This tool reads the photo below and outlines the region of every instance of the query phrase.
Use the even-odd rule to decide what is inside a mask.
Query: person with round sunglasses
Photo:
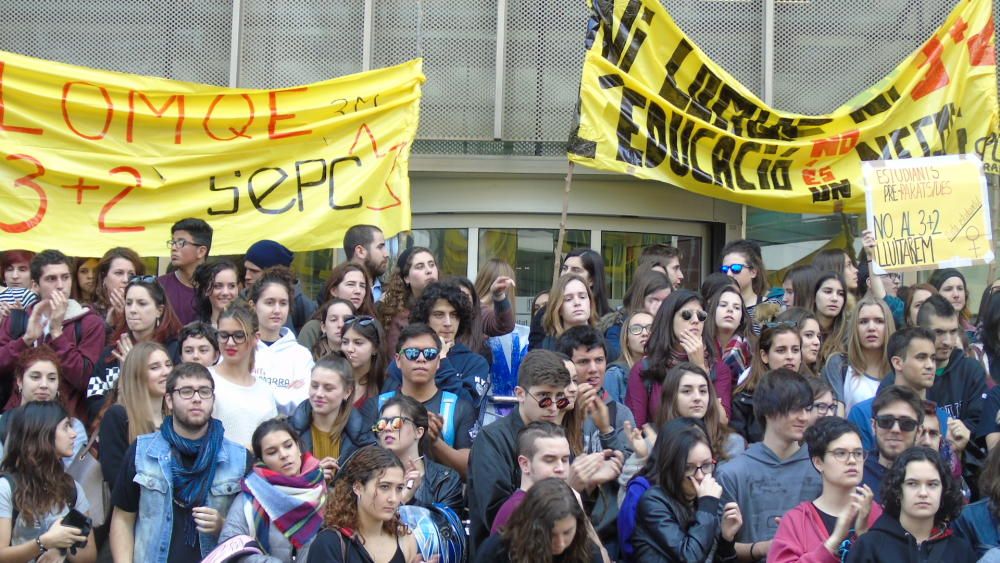
[[[663,380],[670,369],[680,363],[687,361],[699,366],[707,372],[714,363],[714,348],[709,341],[704,329],[708,317],[703,300],[699,294],[689,290],[679,290],[670,294],[661,306],[653,320],[645,357],[642,362],[637,362],[629,375],[625,403],[632,412],[638,428],[655,419],[660,407]]]
[[[438,387],[435,376],[439,369],[441,341],[435,330],[425,324],[416,323],[408,325],[400,334],[396,359],[402,374],[402,383],[398,390],[390,390],[368,400],[362,409],[365,420],[374,424],[376,415],[388,400],[398,395],[407,395],[425,406],[428,412],[429,455],[437,461],[455,470],[464,478],[468,469],[468,460],[472,442],[478,430],[476,409],[472,403],[456,394]]]
[[[442,503],[460,514],[465,506],[461,479],[456,471],[436,462],[430,457],[431,451],[429,414],[425,406],[411,397],[400,394],[390,398],[383,404],[378,418],[371,429],[377,437],[379,445],[393,452],[405,468],[406,487],[402,492],[401,503],[429,507],[436,503]]]
[[[868,486],[862,484],[863,466],[868,454],[862,446],[861,439],[854,425],[838,417],[824,417],[808,429],[804,436],[812,463],[823,479],[822,493],[817,499],[804,501],[783,516],[768,554],[768,562],[787,563],[806,561],[842,561],[854,543],[870,529],[882,514],[881,506],[873,501],[873,492]]]
[[[253,375],[257,337],[257,315],[241,304],[233,304],[220,314],[218,336],[222,357],[221,362],[209,369],[215,382],[215,404],[212,416],[222,422],[226,438],[245,447],[250,447],[253,430],[261,423],[278,415],[274,394],[270,386]]]
[[[917,393],[911,389],[896,385],[892,385],[884,389],[876,396],[872,405],[872,414],[871,425],[875,436],[876,450],[870,453],[865,462],[863,482],[870,487],[874,494],[875,501],[882,504],[881,486],[887,471],[905,450],[916,445],[924,419],[923,402]]]
[[[378,395],[385,381],[390,356],[387,346],[386,335],[380,322],[372,316],[359,315],[346,318],[342,327],[341,352],[351,365],[355,381],[355,385],[351,398],[353,407],[360,409],[368,399]]]

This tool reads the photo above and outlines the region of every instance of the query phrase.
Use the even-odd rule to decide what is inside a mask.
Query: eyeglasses
[[[551,397],[544,397],[540,399],[536,397],[525,389],[526,394],[535,400],[540,408],[545,409],[551,407],[554,403],[559,411],[568,407],[570,403],[569,399],[563,395],[557,396],[556,400]]]
[[[232,332],[220,331],[218,333],[218,339],[220,343],[226,343],[231,339],[237,345],[245,343],[247,339],[247,333],[241,330]]]
[[[156,282],[156,276],[147,275],[145,276],[134,276],[128,280],[128,284],[143,283],[150,284]]]
[[[811,405],[811,408],[807,408],[807,411],[815,411],[821,416],[825,416],[832,413],[836,412],[837,407],[837,403],[830,403],[816,402]]]
[[[739,274],[745,269],[751,269],[751,266],[737,263],[730,265],[722,265],[720,268],[721,273],[726,274],[731,272],[735,275]]]
[[[903,432],[912,432],[917,428],[918,424],[917,420],[909,417],[898,417],[891,415],[878,415],[880,416],[873,417],[878,427],[885,430],[891,430],[898,421],[900,430]]]
[[[183,249],[186,245],[199,246],[206,246],[193,241],[189,241],[185,239],[174,239],[166,241],[166,243],[168,248],[175,249]]]
[[[644,332],[649,333],[651,330],[651,324],[631,324],[628,328],[628,332],[633,335],[639,335]]]
[[[424,348],[408,347],[401,349],[400,353],[409,361],[415,361],[422,355],[426,361],[431,361],[437,358],[439,354],[439,348]]]
[[[170,393],[176,393],[183,399],[192,399],[196,393],[200,398],[205,400],[210,399],[214,396],[214,390],[210,387],[200,387],[196,389],[191,387],[184,387],[175,389]]]
[[[685,321],[690,321],[695,316],[697,316],[698,321],[703,322],[707,320],[708,316],[705,312],[700,310],[694,311],[688,309],[680,312],[681,318]]]
[[[837,462],[847,462],[850,457],[863,462],[868,456],[868,452],[862,449],[851,450],[841,449],[836,449],[825,452],[832,456]]]
[[[386,431],[399,431],[407,421],[412,424],[416,424],[411,418],[400,416],[395,416],[393,417],[385,417],[378,419],[372,427],[372,431],[375,433],[380,433]]]
[[[717,464],[715,459],[699,466],[686,465],[684,473],[684,477],[693,477],[699,470],[705,476],[713,474]]]

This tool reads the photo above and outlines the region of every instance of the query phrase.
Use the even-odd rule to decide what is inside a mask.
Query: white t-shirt
[[[63,506],[60,510],[48,513],[41,518],[37,526],[25,525],[23,512],[19,510],[17,521],[13,524],[11,545],[19,545],[33,541],[47,531],[56,520],[66,515],[69,510],[69,506]],[[0,518],[10,519],[13,514],[13,501],[10,486],[7,479],[0,479]],[[75,509],[86,515],[89,510],[89,504],[84,491],[78,483],[74,483],[76,487],[76,496]],[[20,487],[20,482],[15,477],[15,481]]]
[[[246,387],[232,383],[216,372],[215,368],[210,368],[215,384],[215,401],[213,417],[221,421],[225,430],[224,435],[228,439],[250,449],[252,434],[260,423],[278,415],[274,397],[271,387],[256,378],[252,386]]]
[[[865,374],[858,374],[853,368],[849,366],[845,374],[844,391],[844,399],[846,406],[845,412],[849,413],[854,405],[872,398],[875,396],[881,381]]]

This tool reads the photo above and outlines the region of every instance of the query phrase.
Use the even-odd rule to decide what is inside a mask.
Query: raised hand
[[[736,502],[729,502],[724,507],[721,524],[721,534],[724,540],[728,542],[732,542],[742,526],[743,521],[741,512]]]

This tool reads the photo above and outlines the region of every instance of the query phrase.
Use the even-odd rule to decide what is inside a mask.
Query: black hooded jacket
[[[905,530],[897,519],[888,514],[883,514],[869,531],[858,538],[851,548],[846,563],[872,563],[876,562],[893,563],[975,563],[977,558],[971,546],[963,539],[953,534],[950,529],[939,530],[935,529],[930,538],[918,546],[914,537]]]

